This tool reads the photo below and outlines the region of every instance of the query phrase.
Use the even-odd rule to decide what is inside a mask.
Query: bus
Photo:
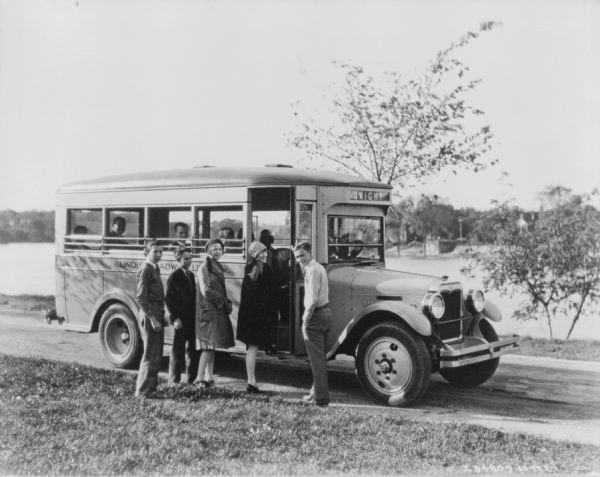
[[[160,266],[163,281],[178,265],[171,251],[179,241],[186,240],[193,252],[192,271],[196,271],[205,258],[205,244],[217,236],[225,242],[224,267],[228,294],[234,304],[231,319],[235,330],[248,245],[267,229],[274,238],[273,247],[290,265],[281,285],[276,338],[278,351],[294,356],[307,355],[301,331],[304,283],[291,251],[298,242],[311,242],[314,258],[327,268],[333,324],[327,340],[327,359],[342,355],[354,357],[356,373],[361,384],[372,399],[399,407],[424,395],[432,373],[438,372],[451,383],[462,386],[477,386],[493,376],[501,355],[518,348],[518,336],[499,338],[492,325],[503,318],[499,309],[479,290],[463,289],[462,283],[444,276],[429,276],[385,269],[385,217],[391,202],[392,187],[384,184],[342,174],[274,165],[254,168],[207,167],[120,175],[68,184],[57,190],[55,283],[57,312],[69,329],[98,333],[103,356],[116,368],[136,367],[143,348],[137,316],[136,273],[144,262],[143,245],[153,238],[166,244]],[[165,343],[172,341],[172,326],[165,329]],[[238,341],[236,349],[245,350]]]

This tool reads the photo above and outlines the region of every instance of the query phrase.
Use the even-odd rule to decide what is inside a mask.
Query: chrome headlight
[[[466,299],[466,305],[468,310],[472,313],[480,313],[483,309],[485,304],[485,300],[484,293],[480,290],[471,289],[467,294]]]
[[[429,316],[438,320],[441,319],[444,314],[445,308],[445,304],[443,299],[441,295],[437,293],[428,293],[424,298],[422,304],[422,308],[424,313]]]

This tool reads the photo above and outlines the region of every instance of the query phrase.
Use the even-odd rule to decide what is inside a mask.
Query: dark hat
[[[178,260],[187,252],[191,252],[191,249],[182,242],[179,242],[173,252],[176,259],[177,260]]]
[[[262,230],[260,234],[259,241],[268,247],[272,247],[271,246],[274,242],[274,238],[270,231],[271,230],[265,229],[263,230]]]

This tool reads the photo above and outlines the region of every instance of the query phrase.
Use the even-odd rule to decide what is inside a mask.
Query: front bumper
[[[517,334],[512,336],[500,339],[494,342],[489,342],[477,337],[468,336],[460,343],[448,345],[447,348],[439,350],[440,368],[455,368],[493,359],[505,354],[516,351],[520,348],[519,342],[520,338]]]

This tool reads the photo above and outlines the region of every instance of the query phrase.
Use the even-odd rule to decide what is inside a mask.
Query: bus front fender
[[[402,302],[396,301],[378,301],[367,306],[357,315],[352,319],[340,334],[333,347],[327,354],[328,358],[333,357],[337,351],[347,338],[351,335],[353,330],[364,320],[368,317],[374,314],[382,313],[394,315],[398,320],[403,322],[421,336],[431,336],[432,332],[431,323],[421,311]]]
[[[139,307],[132,297],[118,290],[110,290],[102,295],[97,301],[91,314],[90,326],[88,331],[93,331],[97,330],[101,316],[101,315],[107,307],[109,303],[121,302],[127,306],[137,318]]]
[[[483,316],[492,321],[496,322],[500,322],[502,319],[502,313],[497,305],[490,301],[486,300],[484,307],[482,311]]]

